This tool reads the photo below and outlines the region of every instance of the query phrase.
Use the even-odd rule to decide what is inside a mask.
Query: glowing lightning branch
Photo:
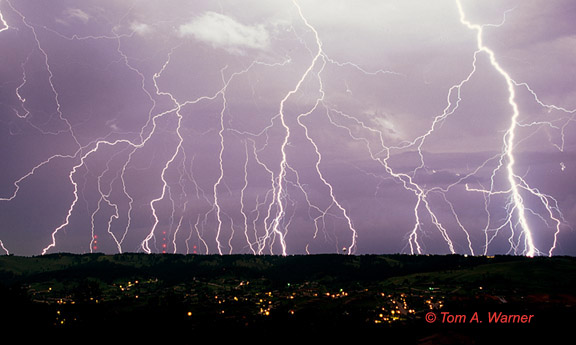
[[[3,16],[2,12],[0,12],[0,22],[2,25],[2,27],[0,27],[0,33],[4,31],[6,31],[10,28],[8,24],[5,20]]]
[[[282,157],[280,164],[280,170],[276,178],[274,196],[275,203],[278,210],[277,214],[273,221],[272,231],[279,236],[283,255],[287,255],[285,239],[285,234],[279,230],[280,223],[285,214],[284,204],[282,200],[284,192],[284,184],[283,182],[286,174],[287,162],[286,147],[288,144],[291,134],[290,129],[285,120],[284,106],[288,99],[298,91],[304,81],[313,69],[321,54],[321,46],[319,46],[317,52],[312,61],[293,89],[287,93],[280,103],[280,107],[279,111],[281,124],[286,133],[280,149]],[[296,1],[293,2],[297,9],[300,16],[307,26],[313,30],[304,17],[300,8]]]
[[[329,193],[332,201],[343,214],[352,233],[352,240],[350,245],[347,249],[347,254],[353,254],[355,250],[358,234],[352,223],[351,219],[347,213],[347,211],[337,200],[334,194],[333,187],[324,177],[320,169],[320,165],[322,158],[319,148],[309,134],[308,127],[301,121],[306,117],[313,113],[324,97],[324,92],[322,84],[322,79],[318,78],[320,85],[320,91],[322,95],[317,101],[315,106],[311,110],[306,113],[300,114],[297,118],[299,125],[303,127],[305,132],[305,136],[313,147],[318,158],[315,165],[316,172],[325,186],[329,187]],[[321,47],[321,41],[319,40],[318,33],[312,28],[315,34],[319,47]],[[325,60],[321,68],[317,74],[320,75],[325,65]],[[326,210],[322,212],[322,217],[326,214]]]
[[[125,140],[118,140],[112,143],[100,141],[96,144],[94,148],[90,150],[85,154],[81,157],[80,162],[73,167],[69,174],[69,179],[73,187],[73,191],[74,199],[71,204],[64,222],[53,231],[51,236],[52,242],[46,247],[42,251],[42,255],[46,254],[50,248],[56,246],[56,236],[59,231],[68,226],[75,207],[79,199],[78,192],[78,184],[73,177],[77,170],[85,164],[85,160],[93,153],[97,151],[101,145],[116,145],[120,143],[130,143]]]
[[[73,126],[72,125],[67,118],[65,118],[62,112],[61,107],[60,100],[60,96],[54,84],[54,75],[51,67],[49,63],[49,58],[47,52],[43,48],[37,35],[36,28],[27,22],[26,17],[22,13],[15,9],[9,1],[8,2],[9,6],[20,16],[24,25],[30,29],[33,35],[38,49],[42,54],[44,58],[45,67],[49,75],[48,80],[51,89],[54,95],[54,100],[56,104],[56,111],[60,119],[65,122],[68,128],[68,131],[76,143],[78,148],[83,147],[80,143],[73,130]]]
[[[516,90],[515,86],[520,84],[516,83],[506,71],[501,66],[496,59],[494,52],[483,43],[483,26],[471,23],[467,20],[461,4],[459,0],[457,0],[457,4],[461,23],[470,29],[476,31],[477,48],[479,52],[483,52],[487,54],[491,65],[504,79],[507,85],[508,97],[508,102],[512,110],[512,114],[510,118],[510,125],[505,134],[504,139],[504,148],[502,158],[506,157],[507,162],[506,166],[507,178],[510,187],[511,199],[509,206],[510,218],[513,212],[517,213],[518,223],[522,231],[525,245],[524,254],[528,256],[533,256],[539,253],[534,243],[532,230],[531,230],[526,217],[527,210],[522,197],[519,189],[523,189],[538,197],[542,200],[544,205],[549,212],[551,218],[558,223],[554,243],[549,253],[551,255],[556,243],[556,238],[559,230],[560,220],[554,216],[546,196],[534,189],[530,188],[522,178],[515,173],[515,165],[516,159],[514,153],[514,148],[516,144],[516,133],[519,123],[520,112],[516,100]],[[535,93],[525,84],[521,84],[528,88],[537,100]]]
[[[476,71],[476,64],[477,54],[474,54],[473,67],[471,72],[459,83],[451,87],[447,94],[447,104],[442,113],[435,117],[428,131],[412,140],[395,147],[388,147],[384,142],[384,134],[380,131],[369,126],[352,116],[336,110],[331,111],[346,119],[357,123],[363,129],[374,134],[378,137],[378,151],[374,153],[373,144],[368,138],[355,136],[347,126],[336,123],[328,113],[329,120],[335,126],[346,130],[352,139],[364,142],[372,159],[382,165],[387,173],[403,185],[404,189],[413,193],[417,198],[413,210],[415,222],[409,236],[410,253],[419,254],[424,253],[419,238],[419,233],[422,227],[421,212],[426,213],[445,241],[451,253],[456,253],[453,242],[447,230],[433,210],[428,198],[429,191],[417,183],[414,177],[417,171],[425,166],[422,148],[427,138],[433,134],[440,125],[456,112],[462,99],[460,93],[463,86],[468,83]],[[396,172],[389,162],[392,149],[400,150],[415,146],[420,159],[420,164],[411,174]],[[469,231],[463,226],[449,201],[445,199],[447,204],[451,207],[454,218],[467,237],[470,253],[474,253],[470,240]],[[455,94],[456,100],[452,101]]]
[[[561,145],[554,144],[559,151],[564,151],[565,139],[565,129],[571,122],[575,121],[576,113],[576,109],[569,109],[551,104],[547,104],[540,100],[538,96],[534,90],[526,83],[518,83],[514,82],[516,86],[522,86],[526,88],[531,94],[534,98],[537,103],[544,108],[546,108],[548,112],[555,111],[559,111],[568,114],[570,114],[569,117],[561,127]],[[553,127],[551,124],[547,123],[548,124]]]
[[[225,130],[224,119],[224,115],[226,111],[227,101],[226,96],[226,92],[222,92],[223,104],[222,109],[220,113],[220,128],[218,133],[220,140],[220,147],[218,159],[219,165],[220,174],[216,182],[213,187],[214,203],[216,210],[216,215],[218,224],[217,228],[216,239],[218,251],[221,256],[222,254],[222,245],[220,241],[220,236],[222,228],[222,214],[220,205],[218,197],[218,188],[222,182],[224,175],[223,158],[223,154],[225,149],[224,138],[223,134]],[[223,90],[228,86],[228,83],[224,81],[225,87]],[[220,73],[223,74],[223,71]]]
[[[527,208],[520,192],[525,191],[541,200],[542,204],[548,212],[548,216],[556,225],[553,244],[548,254],[552,255],[563,218],[555,199],[529,186],[526,181],[515,173],[516,158],[513,149],[521,142],[515,138],[518,127],[522,126],[519,122],[520,113],[516,100],[515,86],[524,86],[529,90],[540,105],[550,110],[562,111],[571,115],[570,122],[574,116],[574,111],[560,107],[544,104],[526,83],[516,83],[497,61],[494,52],[483,44],[483,26],[471,24],[466,18],[460,2],[457,2],[461,23],[470,29],[476,31],[477,49],[474,54],[472,70],[465,79],[450,88],[447,98],[447,105],[442,114],[436,116],[429,130],[412,141],[407,141],[396,147],[389,147],[384,144],[383,133],[369,126],[352,116],[336,110],[330,110],[327,114],[332,124],[347,131],[352,139],[364,142],[372,159],[382,164],[388,174],[401,183],[406,190],[413,192],[417,199],[414,208],[415,225],[410,234],[409,241],[411,253],[423,253],[418,234],[421,228],[421,209],[429,216],[433,224],[441,233],[451,252],[455,254],[455,248],[447,229],[439,220],[433,209],[428,197],[431,192],[438,192],[447,205],[456,223],[466,236],[470,253],[474,255],[470,231],[464,227],[452,203],[447,198],[445,193],[455,186],[473,176],[491,161],[500,157],[500,163],[491,175],[492,187],[488,190],[479,190],[471,188],[466,184],[466,191],[480,191],[485,193],[485,206],[489,222],[490,216],[488,205],[491,195],[502,194],[511,196],[507,207],[508,215],[504,224],[494,230],[495,235],[508,224],[512,231],[509,241],[514,252],[518,252],[518,245],[513,241],[514,227],[519,226],[524,243],[523,255],[532,256],[539,252],[534,243],[532,231],[525,216],[529,212],[544,220],[542,216]],[[505,81],[507,86],[507,101],[512,110],[509,126],[505,133],[502,153],[485,161],[473,172],[468,174],[446,188],[438,188],[426,189],[415,181],[417,171],[425,168],[423,149],[424,143],[449,116],[453,115],[458,108],[461,100],[460,91],[477,71],[477,59],[480,54],[486,54],[492,66]],[[402,150],[415,147],[420,159],[420,165],[410,174],[396,172],[390,164],[391,150]],[[356,122],[362,129],[379,136],[379,150],[374,150],[375,144],[367,137],[357,135],[346,125],[339,123],[331,112],[346,120]],[[494,181],[497,171],[505,168],[509,189],[504,191],[495,190]],[[486,235],[485,252],[494,236],[488,236],[488,224],[485,230]],[[562,146],[558,147],[562,151],[564,140],[564,129],[569,121],[562,126]],[[345,65],[328,59],[332,63],[341,66]],[[548,122],[541,122],[556,128]],[[515,214],[517,221],[513,220]],[[369,74],[363,70],[363,74]]]
[[[283,183],[288,165],[286,150],[291,134],[290,128],[285,121],[285,117],[284,106],[288,99],[299,91],[301,86],[316,66],[318,61],[322,61],[322,65],[318,73],[318,79],[321,83],[319,76],[325,64],[323,57],[322,43],[316,30],[307,20],[304,16],[300,7],[296,1],[293,2],[301,19],[304,23],[314,34],[317,46],[317,50],[310,64],[298,81],[295,87],[281,100],[279,113],[282,126],[286,132],[281,147],[281,151],[282,159],[280,163],[280,171],[276,178],[274,196],[275,203],[278,209],[278,213],[274,219],[272,229],[273,233],[279,235],[282,248],[282,254],[286,256],[286,251],[285,234],[279,230],[280,223],[285,214],[284,204],[282,200],[284,192],[284,187]],[[318,159],[316,163],[316,170],[320,178],[330,191],[330,195],[332,200],[343,213],[352,232],[352,242],[348,249],[348,253],[352,254],[355,247],[357,234],[348,215],[346,214],[346,210],[337,202],[334,196],[332,185],[326,181],[319,169],[319,165],[322,157],[316,145],[309,135],[306,126],[302,124],[301,118],[307,116],[315,110],[318,103],[309,112],[299,115],[297,119],[299,124],[305,129],[306,136],[308,140],[314,147]],[[322,87],[320,87],[320,92],[322,93]]]
[[[175,112],[178,122],[176,131],[178,138],[178,143],[172,155],[164,166],[161,173],[162,187],[162,191],[160,196],[150,201],[150,207],[152,211],[152,215],[154,219],[154,223],[149,233],[143,241],[141,245],[143,250],[148,253],[151,253],[151,249],[149,243],[150,240],[154,237],[156,228],[160,220],[159,220],[155,206],[156,203],[164,199],[168,187],[168,183],[165,178],[166,172],[175,160],[177,156],[181,151],[184,140],[180,131],[181,131],[182,116],[181,111],[183,105],[176,100],[172,94],[165,92],[161,92],[157,84],[157,80],[165,69],[169,62],[171,55],[169,55],[169,58],[163,66],[161,71],[155,74],[153,79],[157,94],[168,96],[176,106]],[[201,101],[198,98],[195,102]],[[153,129],[150,134],[154,133]]]

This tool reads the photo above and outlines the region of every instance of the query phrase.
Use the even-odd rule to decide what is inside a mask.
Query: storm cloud
[[[329,1],[141,1],[4,0],[0,2],[0,228],[0,252],[28,255],[55,252],[143,252],[286,254],[325,253],[436,253],[545,255],[576,254],[576,186],[571,173],[576,167],[575,116],[576,112],[574,4],[569,0],[539,1]]]

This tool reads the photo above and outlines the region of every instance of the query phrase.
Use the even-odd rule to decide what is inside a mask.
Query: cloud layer
[[[239,54],[244,54],[246,49],[266,49],[270,42],[270,37],[264,26],[260,25],[251,26],[242,24],[230,17],[225,15],[213,12],[208,12],[179,27],[179,34],[184,37],[188,36],[192,36],[199,41],[210,44],[214,47],[224,49],[232,53]]]

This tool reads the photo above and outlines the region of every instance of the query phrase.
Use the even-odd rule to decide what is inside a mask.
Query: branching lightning
[[[533,235],[526,213],[529,211],[521,194],[521,189],[539,198],[550,217],[557,224],[553,242],[548,254],[552,256],[560,229],[562,215],[557,208],[550,205],[550,198],[556,204],[555,198],[541,193],[536,189],[530,187],[524,179],[518,175],[515,168],[516,160],[514,148],[517,144],[516,138],[521,116],[518,104],[516,100],[516,86],[519,85],[498,62],[494,52],[483,43],[483,26],[474,24],[467,20],[460,0],[457,3],[460,16],[460,21],[470,29],[476,31],[477,51],[487,54],[491,65],[505,80],[508,94],[507,99],[511,109],[510,124],[504,135],[504,145],[500,165],[507,161],[505,165],[507,179],[509,184],[509,192],[511,196],[509,211],[510,230],[515,231],[513,222],[517,223],[522,233],[524,243],[522,253],[528,256],[533,256],[540,253],[534,242]],[[541,106],[545,106],[526,83],[520,83],[529,90]],[[560,107],[547,106],[553,109],[558,109],[570,113],[574,112]],[[494,193],[491,189],[485,192]],[[561,136],[564,137],[564,131]]]
[[[369,68],[356,61],[340,57],[323,36],[322,23],[315,23],[308,4],[292,0],[286,12],[291,20],[251,26],[220,15],[213,15],[225,35],[207,34],[193,25],[171,22],[162,37],[170,37],[155,54],[140,57],[151,25],[130,23],[131,8],[105,32],[85,34],[71,33],[70,22],[60,27],[39,24],[19,5],[7,0],[0,3],[0,39],[26,38],[17,66],[0,88],[10,90],[0,100],[2,120],[20,130],[1,132],[13,139],[30,128],[38,138],[60,140],[67,144],[26,166],[14,165],[10,182],[3,181],[0,203],[6,210],[27,198],[37,184],[48,185],[46,172],[59,172],[66,184],[57,198],[64,213],[43,223],[40,253],[45,254],[72,246],[66,238],[72,234],[82,241],[78,251],[208,253],[292,254],[330,251],[351,254],[372,250],[374,232],[390,232],[404,240],[399,246],[412,255],[429,253],[428,239],[434,238],[433,251],[479,255],[492,254],[492,247],[522,256],[554,255],[563,226],[568,226],[561,200],[532,180],[529,169],[522,164],[521,145],[545,130],[560,134],[547,143],[560,153],[566,153],[576,110],[544,101],[533,86],[506,68],[497,50],[488,44],[486,29],[497,30],[506,24],[507,10],[500,24],[473,24],[460,0],[450,4],[473,49],[469,51],[470,65],[441,91],[441,106],[419,116],[420,124],[401,133],[392,116],[370,113],[355,82],[362,79],[368,85],[402,85],[415,76],[387,68]],[[466,115],[466,107],[480,76],[492,73],[499,84],[491,85],[506,108],[506,128],[498,128],[500,150],[483,157],[480,163],[459,162],[460,166],[439,171],[451,174],[448,182],[439,180],[431,148],[446,126]],[[95,43],[104,48],[102,68],[74,61],[79,69],[102,71],[102,75],[121,73],[131,84],[130,92],[119,97],[137,121],[129,126],[117,115],[102,114],[107,130],[91,137],[82,131],[82,122],[94,120],[77,117],[78,102],[85,113],[101,111],[82,108],[82,100],[73,98],[51,47],[55,41],[77,50]],[[0,228],[0,249],[7,254],[19,249],[8,228]],[[404,204],[404,229],[385,223],[397,212],[387,199]],[[58,128],[48,127],[32,104],[36,97],[44,100],[45,112],[53,115]],[[557,117],[553,119],[527,117],[522,101]],[[204,66],[184,63],[191,51],[209,54]],[[385,216],[367,220],[361,211],[367,206],[379,207]],[[478,209],[472,220],[460,201],[472,199]],[[357,202],[367,197],[364,184],[372,183],[369,206]],[[33,89],[32,80],[43,77],[46,88]],[[562,172],[570,168],[564,161],[559,163]],[[360,106],[346,107],[352,98]],[[372,232],[364,241],[363,232]],[[32,146],[33,140],[21,139]],[[202,46],[201,40],[213,40]],[[78,20],[88,21],[87,14]]]
[[[517,125],[520,114],[518,108],[513,81],[509,75],[499,64],[496,59],[493,51],[484,45],[483,40],[483,26],[471,24],[466,18],[460,1],[457,2],[461,22],[469,28],[476,31],[478,51],[486,53],[489,57],[491,64],[506,81],[508,96],[508,102],[512,109],[512,114],[510,118],[510,125],[504,137],[505,142],[503,156],[505,155],[508,162],[506,166],[507,175],[513,202],[513,209],[511,210],[516,212],[520,227],[525,237],[526,247],[526,255],[533,256],[536,250],[532,237],[532,232],[526,219],[524,202],[520,194],[517,178],[515,171],[515,160],[514,149]]]

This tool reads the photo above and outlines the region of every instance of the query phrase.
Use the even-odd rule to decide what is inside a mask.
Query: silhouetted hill
[[[494,331],[520,335],[525,342],[552,332],[558,333],[576,318],[576,257],[529,257],[507,256],[481,257],[454,255],[325,255],[293,256],[140,254],[130,253],[113,255],[95,254],[78,255],[59,253],[34,257],[0,256],[0,324],[6,329],[35,329],[37,334],[63,336],[98,329],[129,334],[132,340],[137,333],[149,341],[140,330],[164,329],[176,334],[235,332],[254,332],[261,336],[272,336],[292,329],[335,335],[342,333],[374,334],[400,340],[405,344],[425,344],[444,341],[446,332],[477,344],[493,344],[494,338],[489,336]],[[535,321],[529,324],[490,325],[486,316],[494,312],[533,315]],[[453,324],[441,319],[450,313],[470,320],[472,313],[480,313],[487,322],[483,325]],[[431,323],[425,321],[431,312],[439,319]]]
[[[211,255],[147,254],[130,253],[113,255],[95,254],[78,255],[62,253],[33,257],[0,256],[0,280],[3,284],[39,282],[50,279],[63,280],[90,277],[100,279],[108,283],[120,278],[130,277],[155,278],[168,282],[184,282],[196,279],[228,278],[243,279],[263,278],[280,283],[317,280],[329,282],[348,283],[362,281],[387,281],[393,284],[409,283],[413,284],[422,281],[471,283],[477,281],[492,282],[496,284],[509,284],[517,282],[527,286],[547,286],[552,288],[576,286],[576,257],[534,257],[504,256],[484,257],[453,255],[363,255],[359,256],[341,255],[299,255],[293,256]]]

